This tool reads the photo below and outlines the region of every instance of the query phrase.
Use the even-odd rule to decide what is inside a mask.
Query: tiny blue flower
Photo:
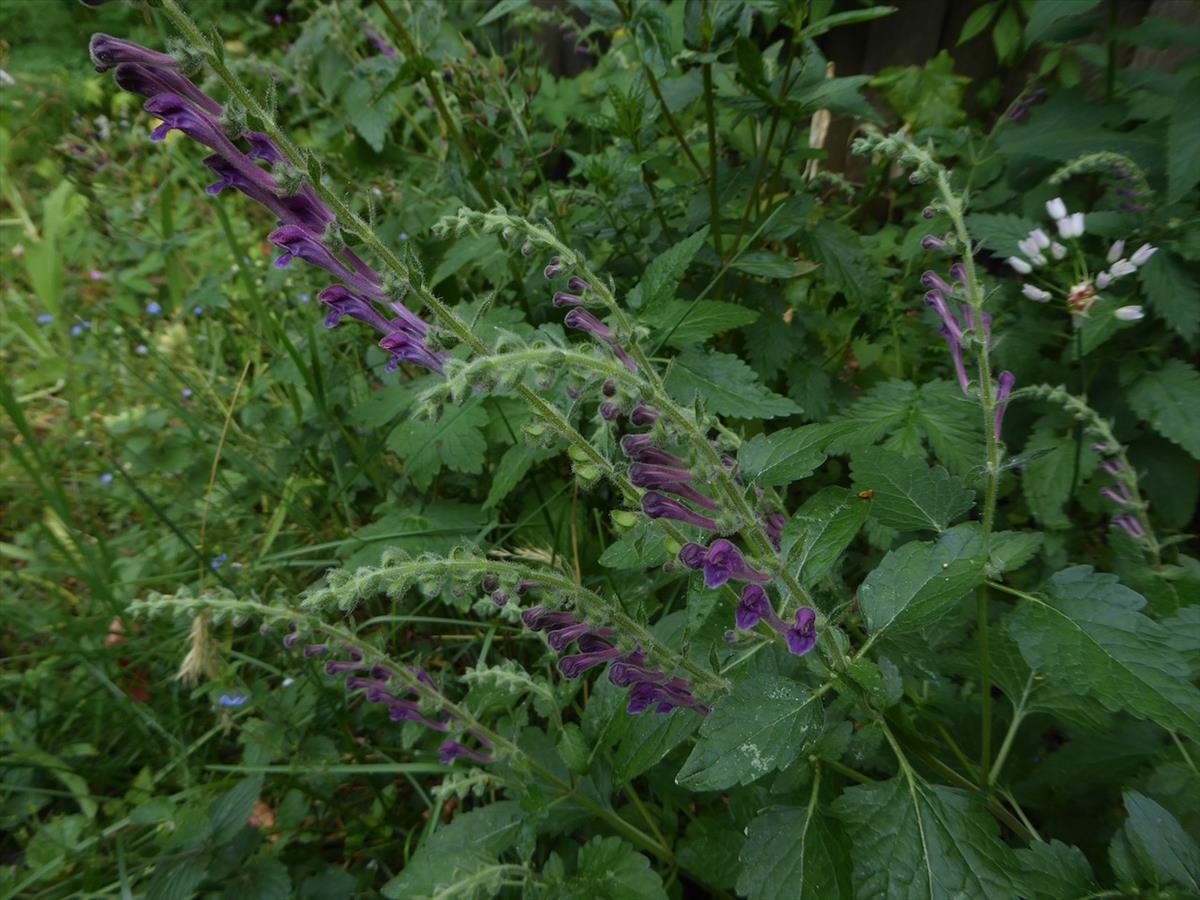
[[[84,330],[81,325],[76,324],[69,330],[73,336],[80,336]]]
[[[250,260],[249,256],[243,256],[241,261],[245,264],[249,264]]]
[[[201,316],[204,312],[204,308],[198,305],[193,308],[193,314],[197,316]]]
[[[229,708],[234,708],[243,706],[248,700],[248,696],[239,694],[234,695],[228,694],[220,695],[218,702],[221,706]]]
[[[92,326],[90,320],[82,320],[80,324],[83,330],[91,330]]]
[[[409,234],[403,230],[399,235],[399,239],[402,241],[406,241],[409,240]]]
[[[219,570],[228,560],[228,554],[222,553],[211,561],[210,566],[214,571]]]
[[[52,314],[44,313],[37,316],[36,320],[39,325],[46,325],[52,323],[54,318]]]
[[[154,301],[152,301],[146,304],[145,311],[151,315],[157,315],[161,313],[162,309],[161,305]]]
[[[183,399],[190,399],[193,395],[193,390],[189,388],[185,388],[181,390],[181,395]]]
[[[310,294],[306,293],[300,293],[299,298],[300,302],[305,303],[309,303],[311,299]]]
[[[286,688],[290,686],[295,683],[294,678],[290,677],[286,677],[282,683],[282,687]]]
[[[107,472],[100,475],[99,479],[100,485],[107,486],[111,484],[114,478],[112,473]]]
[[[148,348],[143,344],[139,344],[135,349],[136,354],[144,356],[148,353]]]

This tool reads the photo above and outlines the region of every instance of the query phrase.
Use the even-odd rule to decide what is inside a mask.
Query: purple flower
[[[176,61],[168,54],[154,51],[138,44],[101,33],[97,33],[90,38],[89,51],[97,72],[104,72],[122,63],[137,63],[146,66],[176,68]]]
[[[416,722],[435,731],[444,732],[448,727],[446,723],[433,720],[425,716],[416,702],[405,700],[394,700],[388,703],[388,711],[389,719],[393,721],[411,721]]]
[[[703,566],[705,586],[711,589],[718,587],[729,581],[743,581],[761,584],[769,582],[769,576],[749,566],[739,549],[732,542],[720,537],[710,545],[705,555]]]
[[[190,399],[193,395],[192,389],[188,388],[184,388],[181,392],[181,397],[184,399]]]
[[[607,341],[612,339],[612,332],[610,328],[602,323],[597,317],[587,310],[577,307],[567,313],[563,322],[569,327],[584,331]]]
[[[224,110],[221,105],[198,88],[187,78],[171,67],[156,67],[135,63],[122,63],[115,68],[114,79],[118,86],[126,91],[149,99],[162,94],[174,94],[188,99],[207,112],[219,117]]]
[[[689,483],[692,478],[691,473],[685,469],[635,462],[630,468],[629,473],[630,481],[637,486],[676,494],[710,510],[716,510],[716,503],[710,498],[691,487]]]
[[[330,676],[334,676],[359,669],[365,668],[365,664],[360,660],[351,660],[347,661],[331,660],[324,665],[325,673]]]
[[[1107,473],[1117,478],[1124,465],[1117,459],[1106,459],[1101,464],[1101,468]],[[1097,446],[1104,447],[1102,445],[1093,445],[1093,451]],[[1105,452],[1102,448],[1101,450],[1095,452]]]
[[[606,402],[601,405],[600,410],[601,415],[604,420],[609,422],[614,421],[619,417],[620,409],[617,404],[610,402]]]
[[[769,599],[764,589],[759,584],[748,584],[743,590],[735,614],[735,623],[738,629],[751,630],[764,618],[770,621],[775,620],[775,615]]]
[[[161,306],[158,302],[152,301],[146,304],[145,309],[146,313],[150,315],[158,315],[163,311]]]
[[[1008,405],[1007,400],[1012,391],[1015,381],[1015,376],[1010,371],[1005,371],[999,374],[996,395],[996,400],[994,424],[994,434],[998,440],[1001,434],[1003,419]]]
[[[950,273],[952,277],[965,287],[968,286],[967,270],[964,264],[960,262],[957,262],[951,266]]]
[[[961,389],[965,395],[968,391],[970,381],[965,369],[961,344],[950,329],[943,327],[938,331],[946,340],[951,353],[957,379]]]
[[[652,425],[658,420],[661,415],[660,411],[643,403],[638,403],[630,413],[630,420],[632,424],[641,427],[647,427]]]
[[[578,677],[586,670],[613,660],[621,656],[621,651],[612,645],[606,644],[604,646],[574,655],[561,658],[558,664],[560,670],[565,677],[573,679]]]
[[[325,644],[312,644],[305,647],[303,653],[306,658],[310,658],[315,656],[324,655],[330,652],[330,648]]]
[[[651,491],[643,495],[641,502],[643,512],[651,518],[665,518],[680,521],[713,531],[717,531],[717,525],[715,521],[693,511],[679,502],[666,497],[659,493]]]
[[[1113,523],[1121,528],[1132,538],[1137,539],[1142,537],[1146,533],[1137,518],[1129,514],[1125,514],[1114,518]]]
[[[245,131],[243,137],[251,147],[246,155],[253,159],[261,160],[272,166],[286,161],[285,155],[268,135],[254,131]]]
[[[552,301],[555,306],[561,308],[579,306],[585,302],[583,298],[574,294],[561,291],[557,291],[553,296]]]
[[[248,701],[249,697],[246,695],[237,695],[225,694],[220,696],[218,702],[220,706],[228,708],[236,708],[245,705]]]
[[[408,361],[425,367],[439,374],[444,374],[442,360],[427,347],[421,339],[405,331],[398,330],[390,333],[379,341],[379,346],[393,356],[386,367],[388,371],[394,371],[401,361]]]
[[[395,48],[390,45],[383,36],[378,33],[375,29],[368,24],[364,23],[363,28],[364,32],[370,40],[383,55],[388,58],[395,58],[397,54]]]
[[[112,473],[105,472],[99,477],[99,481],[101,485],[105,486],[109,486],[113,481],[114,477]]]
[[[560,259],[557,255],[550,258],[549,263],[544,269],[543,274],[546,279],[550,280],[558,276],[562,270]]]
[[[324,327],[331,328],[336,327],[342,318],[348,316],[372,326],[384,334],[388,334],[391,330],[389,323],[367,298],[360,295],[341,285],[333,285],[319,293],[318,298],[329,310]]]
[[[698,543],[692,542],[688,542],[679,551],[678,556],[681,562],[688,568],[693,570],[697,570],[703,567],[706,553],[706,548]]]
[[[949,309],[942,292],[935,290],[930,290],[924,296],[925,302],[938,314],[943,323],[943,330],[953,336],[955,340],[961,343],[962,339],[962,326],[958,319]]]
[[[925,250],[943,250],[946,246],[946,242],[941,238],[931,235],[927,235],[923,237],[921,244]]]
[[[42,313],[37,316],[36,319],[37,324],[45,326],[52,323],[54,319],[53,315],[49,313]]]
[[[585,280],[577,276],[572,276],[568,282],[568,290],[574,293],[579,294],[585,293],[591,290],[591,285]]]
[[[652,439],[649,435],[626,435],[621,440],[622,450],[627,457],[638,462],[680,468],[687,467],[683,460],[655,446]]]
[[[783,531],[788,521],[786,515],[777,512],[768,514],[764,520],[764,529],[775,550],[779,551],[781,547]]]
[[[210,568],[215,571],[220,569],[228,560],[228,554],[224,553],[221,553],[210,562]]]
[[[927,271],[922,274],[921,280],[921,284],[930,290],[937,290],[947,295],[953,294],[953,287],[940,276],[936,273],[932,271]]]
[[[494,757],[473,750],[456,741],[448,740],[442,744],[439,750],[439,761],[444,765],[449,765],[459,758],[468,758],[480,764],[489,764],[494,761]]]
[[[579,622],[578,618],[569,612],[555,612],[539,606],[530,608],[520,613],[524,625],[534,631],[540,631],[572,625]]]
[[[817,641],[814,609],[807,607],[802,607],[795,612],[794,624],[785,631],[785,639],[790,653],[799,656],[803,656],[812,650]]]
[[[1100,493],[1120,506],[1127,506],[1133,499],[1132,494],[1128,486],[1123,483],[1119,483],[1112,487],[1106,487],[1102,489]]]

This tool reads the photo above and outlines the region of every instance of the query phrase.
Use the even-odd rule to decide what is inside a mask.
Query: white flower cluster
[[[1108,269],[1097,274],[1094,278],[1086,277],[1071,286],[1066,292],[1067,305],[1074,314],[1083,315],[1098,299],[1097,290],[1104,290],[1116,279],[1134,273],[1152,257],[1157,248],[1144,243],[1128,258],[1124,258],[1125,242],[1119,239],[1110,248],[1107,254]],[[1036,228],[1017,244],[1022,255],[1009,257],[1006,261],[1009,266],[1022,275],[1030,275],[1035,269],[1050,264],[1045,251],[1056,261],[1063,260],[1068,254],[1068,248],[1050,237],[1042,228]],[[1059,239],[1076,240],[1085,233],[1085,221],[1083,212],[1070,213],[1061,197],[1046,202],[1047,213],[1055,222]],[[1024,297],[1039,302],[1048,302],[1053,296],[1053,292],[1028,283],[1021,286]],[[1138,305],[1122,306],[1113,312],[1114,316],[1122,321],[1138,321],[1144,317],[1143,308]]]

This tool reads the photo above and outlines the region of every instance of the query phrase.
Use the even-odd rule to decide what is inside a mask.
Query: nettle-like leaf
[[[456,816],[450,824],[437,830],[419,848],[400,873],[383,887],[382,894],[387,898],[411,900],[436,896],[475,897],[489,895],[488,884],[478,880],[478,876],[497,863],[499,856],[515,844],[525,818],[518,803],[511,801],[501,801]]]
[[[1135,717],[1151,719],[1166,728],[1200,739],[1200,691],[1189,681],[1190,669],[1186,658],[1172,646],[1168,630],[1139,612],[1145,605],[1144,597],[1120,584],[1115,576],[1094,572],[1090,566],[1077,566],[1059,572],[1046,583],[1039,597],[1024,598],[1009,620],[1009,631],[1030,667],[1081,694],[1093,696],[1109,710],[1126,712]]]
[[[555,896],[568,900],[590,900],[597,897],[613,898],[617,900],[666,900],[667,894],[659,874],[651,868],[650,860],[627,842],[617,837],[595,836],[580,848],[576,871]]]
[[[862,238],[847,226],[831,222],[820,222],[803,237],[802,244],[813,259],[822,264],[821,273],[831,289],[842,293],[855,305],[866,304],[879,298],[883,293],[884,289],[877,265],[864,248]]]
[[[659,255],[647,265],[639,282],[628,294],[627,303],[634,309],[644,308],[651,309],[658,304],[674,299],[676,289],[690,263],[708,237],[708,227],[705,226],[693,234],[677,243]]]
[[[824,813],[815,801],[807,807],[787,807],[764,812],[751,822],[741,856],[737,891],[750,900],[839,900],[852,897],[849,881],[850,863],[849,845],[838,821]]]
[[[858,597],[872,641],[887,633],[894,636],[917,631],[927,632],[936,623],[946,630],[952,619],[946,616],[952,606],[984,580],[986,560],[982,538],[977,524],[969,523],[957,526],[945,532],[934,542],[911,542],[888,553],[861,585]],[[931,635],[931,641],[937,643],[937,636]]]
[[[1160,370],[1143,375],[1128,392],[1129,403],[1138,415],[1149,421],[1158,433],[1182,447],[1195,458],[1200,460],[1200,415],[1197,411],[1200,394],[1200,372],[1182,360],[1170,359]]]
[[[768,435],[760,434],[743,443],[738,450],[739,471],[750,484],[761,487],[786,485],[812,474],[826,459],[823,447],[826,441],[826,430],[818,424],[798,428],[786,429]]]
[[[719,415],[743,418],[771,418],[800,412],[800,408],[792,401],[775,393],[759,383],[755,371],[735,355],[691,348],[673,360],[666,378],[666,386],[674,398],[684,405],[691,405],[698,399],[704,402],[708,411]]]
[[[479,474],[483,469],[487,446],[482,430],[488,423],[488,414],[478,400],[446,408],[436,421],[409,419],[396,426],[388,436],[387,446],[402,459],[405,473],[414,486],[423,490],[428,488],[436,475],[446,468],[468,474]]]
[[[1186,340],[1191,340],[1200,330],[1200,289],[1195,278],[1173,253],[1161,248],[1147,264],[1139,268],[1138,275],[1143,289],[1153,311]]]
[[[888,781],[848,788],[833,804],[833,811],[843,822],[854,847],[853,879],[856,896],[900,900],[946,900],[969,897],[1016,898],[1020,892],[1011,875],[1017,868],[1012,850],[1000,840],[996,823],[977,798],[960,789],[928,784],[910,772]]]
[[[1039,422],[1023,451],[1031,457],[1023,468],[1021,480],[1024,496],[1038,522],[1047,529],[1069,528],[1070,521],[1066,514],[1066,506],[1070,498],[1077,455],[1079,460],[1078,479],[1080,483],[1095,471],[1098,460],[1085,442],[1081,448],[1072,434],[1061,430],[1056,425],[1058,416],[1051,416]]]
[[[782,676],[764,675],[750,678],[738,684],[731,693],[717,701],[701,726],[699,739],[676,778],[678,784],[692,790],[719,790],[740,784],[748,784],[769,773],[789,766],[820,733],[825,717],[820,697],[809,686]]]
[[[1028,848],[1017,849],[1016,854],[1020,870],[1017,877],[1022,886],[1022,895],[1030,900],[1061,900],[1065,898],[1081,898],[1098,891],[1091,866],[1082,852],[1078,848],[1053,840],[1049,842],[1035,842]]]
[[[1146,881],[1160,887],[1172,884],[1182,887],[1193,895],[1200,895],[1200,850],[1194,838],[1188,835],[1175,817],[1159,804],[1136,791],[1126,791],[1123,796],[1128,816],[1123,830],[1134,861]]]
[[[1193,79],[1183,90],[1178,93],[1168,128],[1167,159],[1168,191],[1168,201],[1172,203],[1180,201],[1200,180],[1200,79]]]
[[[843,488],[832,486],[823,489],[808,500],[792,517],[784,528],[781,545],[783,556],[789,569],[804,586],[810,586],[829,572],[858,533],[870,512],[870,502]]]
[[[872,513],[883,525],[902,531],[934,530],[940,532],[945,530],[949,523],[970,509],[975,493],[960,479],[939,466],[929,467],[923,461],[879,448],[870,448],[855,453],[852,458],[852,475],[855,489],[873,492]]]
[[[681,349],[703,343],[713,336],[751,324],[758,319],[759,313],[740,305],[721,301],[705,300],[696,301],[668,300],[654,305],[641,316],[642,321],[656,329],[650,345],[655,345],[657,335],[662,335],[665,346]]]

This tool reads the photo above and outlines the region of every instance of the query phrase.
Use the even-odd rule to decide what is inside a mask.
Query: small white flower
[[[1158,249],[1148,244],[1143,244],[1134,252],[1130,259],[1135,266],[1145,265]]]
[[[1028,237],[1041,249],[1048,248],[1051,243],[1051,239],[1042,228],[1037,228],[1030,232]]]
[[[285,677],[282,683],[282,687],[286,688],[294,684],[294,678],[290,677]]]
[[[1111,245],[1106,257],[1106,261],[1111,264],[1115,262],[1123,256],[1125,244],[1125,240],[1118,240]]]
[[[1055,198],[1046,203],[1046,209],[1049,216],[1053,219],[1058,220],[1066,218],[1068,214],[1064,201],[1060,198]]]
[[[1095,283],[1096,287],[1102,290],[1108,287],[1112,280],[1112,276],[1106,271],[1102,271],[1096,276]]]
[[[1144,311],[1142,306],[1138,305],[1129,305],[1118,308],[1114,313],[1114,317],[1120,320],[1132,322],[1139,321],[1144,318]]]
[[[1136,272],[1137,267],[1127,259],[1120,259],[1110,267],[1109,272],[1112,278],[1118,278]]]
[[[1040,252],[1030,258],[1032,263],[1035,267],[1046,265],[1048,262],[1047,258]]]
[[[1073,225],[1070,217],[1066,217],[1056,220],[1056,224],[1059,237],[1065,239],[1070,239],[1073,235]]]
[[[1025,284],[1022,288],[1022,292],[1028,299],[1039,302],[1046,302],[1051,298],[1052,294],[1031,284]]]
[[[1032,270],[1032,266],[1025,260],[1015,256],[1007,258],[1006,262],[1015,270],[1021,274],[1029,274]]]
[[[1022,254],[1031,258],[1039,254],[1040,248],[1037,243],[1030,238],[1018,242],[1018,247]]]
[[[1051,246],[1051,254],[1055,260],[1063,260],[1067,254],[1067,248],[1063,245],[1055,241]]]

